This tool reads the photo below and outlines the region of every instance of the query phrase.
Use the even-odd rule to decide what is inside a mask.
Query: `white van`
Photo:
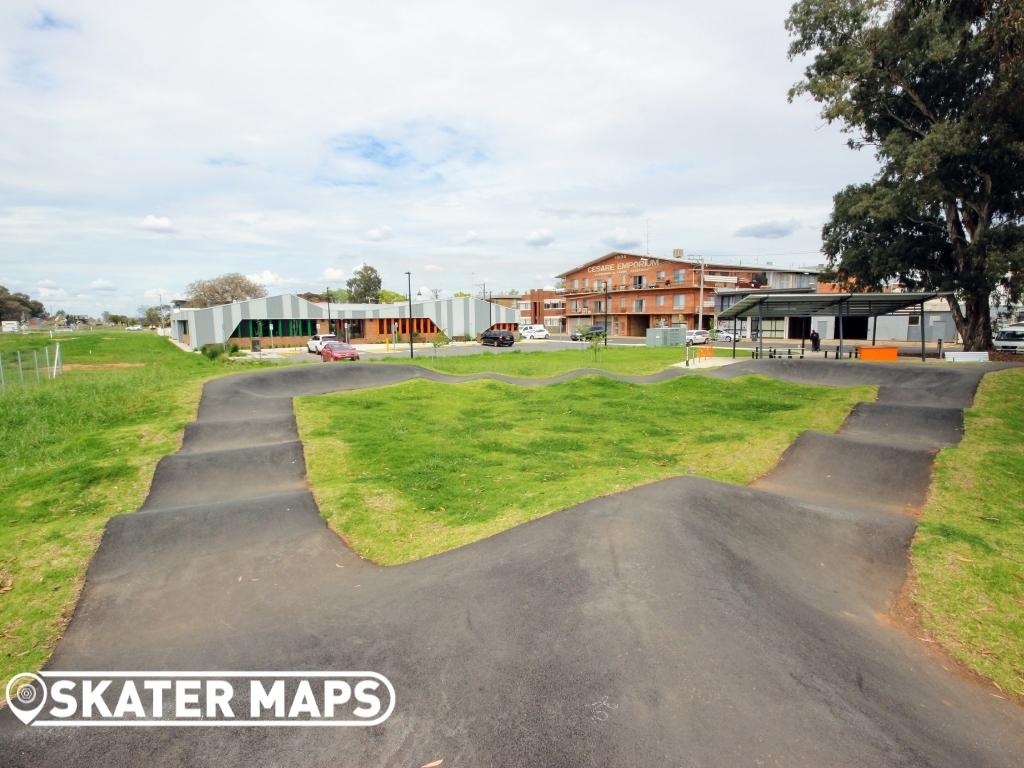
[[[323,346],[328,342],[335,341],[337,340],[335,334],[315,334],[307,343],[307,350],[312,353],[320,354],[323,350]]]
[[[535,324],[524,325],[519,328],[520,333],[524,339],[547,339],[550,335],[546,328],[543,325]]]
[[[1024,323],[1017,323],[1007,326],[998,332],[993,342],[995,351],[1018,353],[1024,354]]]

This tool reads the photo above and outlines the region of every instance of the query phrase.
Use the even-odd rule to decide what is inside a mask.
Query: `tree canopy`
[[[263,286],[238,273],[227,273],[211,279],[192,282],[186,287],[186,294],[189,305],[195,307],[209,307],[248,299],[265,297],[268,293]]]
[[[350,300],[355,303],[366,303],[379,300],[382,282],[379,274],[373,266],[363,265],[360,269],[353,273],[353,276],[346,281],[346,286],[350,296]]]
[[[790,92],[790,100],[805,93],[821,103],[823,118],[841,123],[853,149],[871,147],[882,166],[874,182],[849,186],[835,196],[833,214],[823,230],[824,249],[835,277],[866,289],[897,281],[910,288],[955,291],[950,307],[966,349],[985,349],[991,345],[990,299],[1019,300],[1024,283],[1024,5],[1015,0],[802,0],[794,4],[785,24],[792,37],[789,58],[811,56],[802,80]]]
[[[381,289],[379,293],[379,299],[380,303],[385,304],[397,303],[407,301],[407,295],[385,289]]]
[[[26,294],[18,292],[12,293],[4,286],[0,285],[0,320],[15,320],[20,321],[32,318],[43,318],[48,317],[44,306],[41,302],[32,299]]]

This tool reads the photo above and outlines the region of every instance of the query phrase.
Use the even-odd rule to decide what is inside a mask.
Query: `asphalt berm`
[[[915,510],[925,497],[934,451],[959,440],[963,415],[987,366],[972,368],[760,359],[709,373],[727,378],[753,372],[789,380],[835,385],[880,384],[879,402],[859,405],[837,435],[802,434],[773,471],[747,489],[683,476],[579,505],[457,550],[399,567],[381,568],[359,559],[327,528],[308,489],[290,399],[296,395],[384,385],[419,376],[444,381],[464,380],[399,365],[323,365],[241,375],[207,383],[196,423],[188,427],[180,453],[162,459],[142,510],[110,520],[75,614],[49,665],[58,670],[367,669],[387,675],[397,690],[397,708],[387,723],[370,729],[204,728],[29,728],[0,713],[0,763],[4,766],[420,766],[441,758],[446,766],[943,766],[955,768],[1024,765],[1024,710],[924,653],[917,639],[879,619],[904,581]],[[674,370],[639,382],[687,374]]]

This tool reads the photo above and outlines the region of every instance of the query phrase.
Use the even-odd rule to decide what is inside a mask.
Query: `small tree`
[[[439,349],[450,344],[451,340],[443,330],[438,330],[433,339],[432,343],[435,359]]]
[[[593,362],[598,362],[601,351],[604,347],[604,334],[592,333],[587,338],[589,349],[593,357]]]

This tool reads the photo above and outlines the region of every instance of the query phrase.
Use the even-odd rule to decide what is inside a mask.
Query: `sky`
[[[839,188],[870,179],[877,168],[871,153],[850,151],[839,128],[826,124],[807,98],[789,104],[786,90],[801,77],[802,64],[786,59],[788,0],[625,2],[352,2],[345,0],[124,2],[99,0],[40,3],[6,0],[0,4],[0,284],[42,300],[50,311],[135,313],[136,307],[182,297],[187,283],[232,271],[249,275],[276,293],[339,287],[362,263],[377,267],[386,288],[404,293],[409,270],[414,290],[519,291],[553,284],[555,275],[615,249],[667,258],[673,249],[731,262],[802,266],[820,263],[820,230]]]

